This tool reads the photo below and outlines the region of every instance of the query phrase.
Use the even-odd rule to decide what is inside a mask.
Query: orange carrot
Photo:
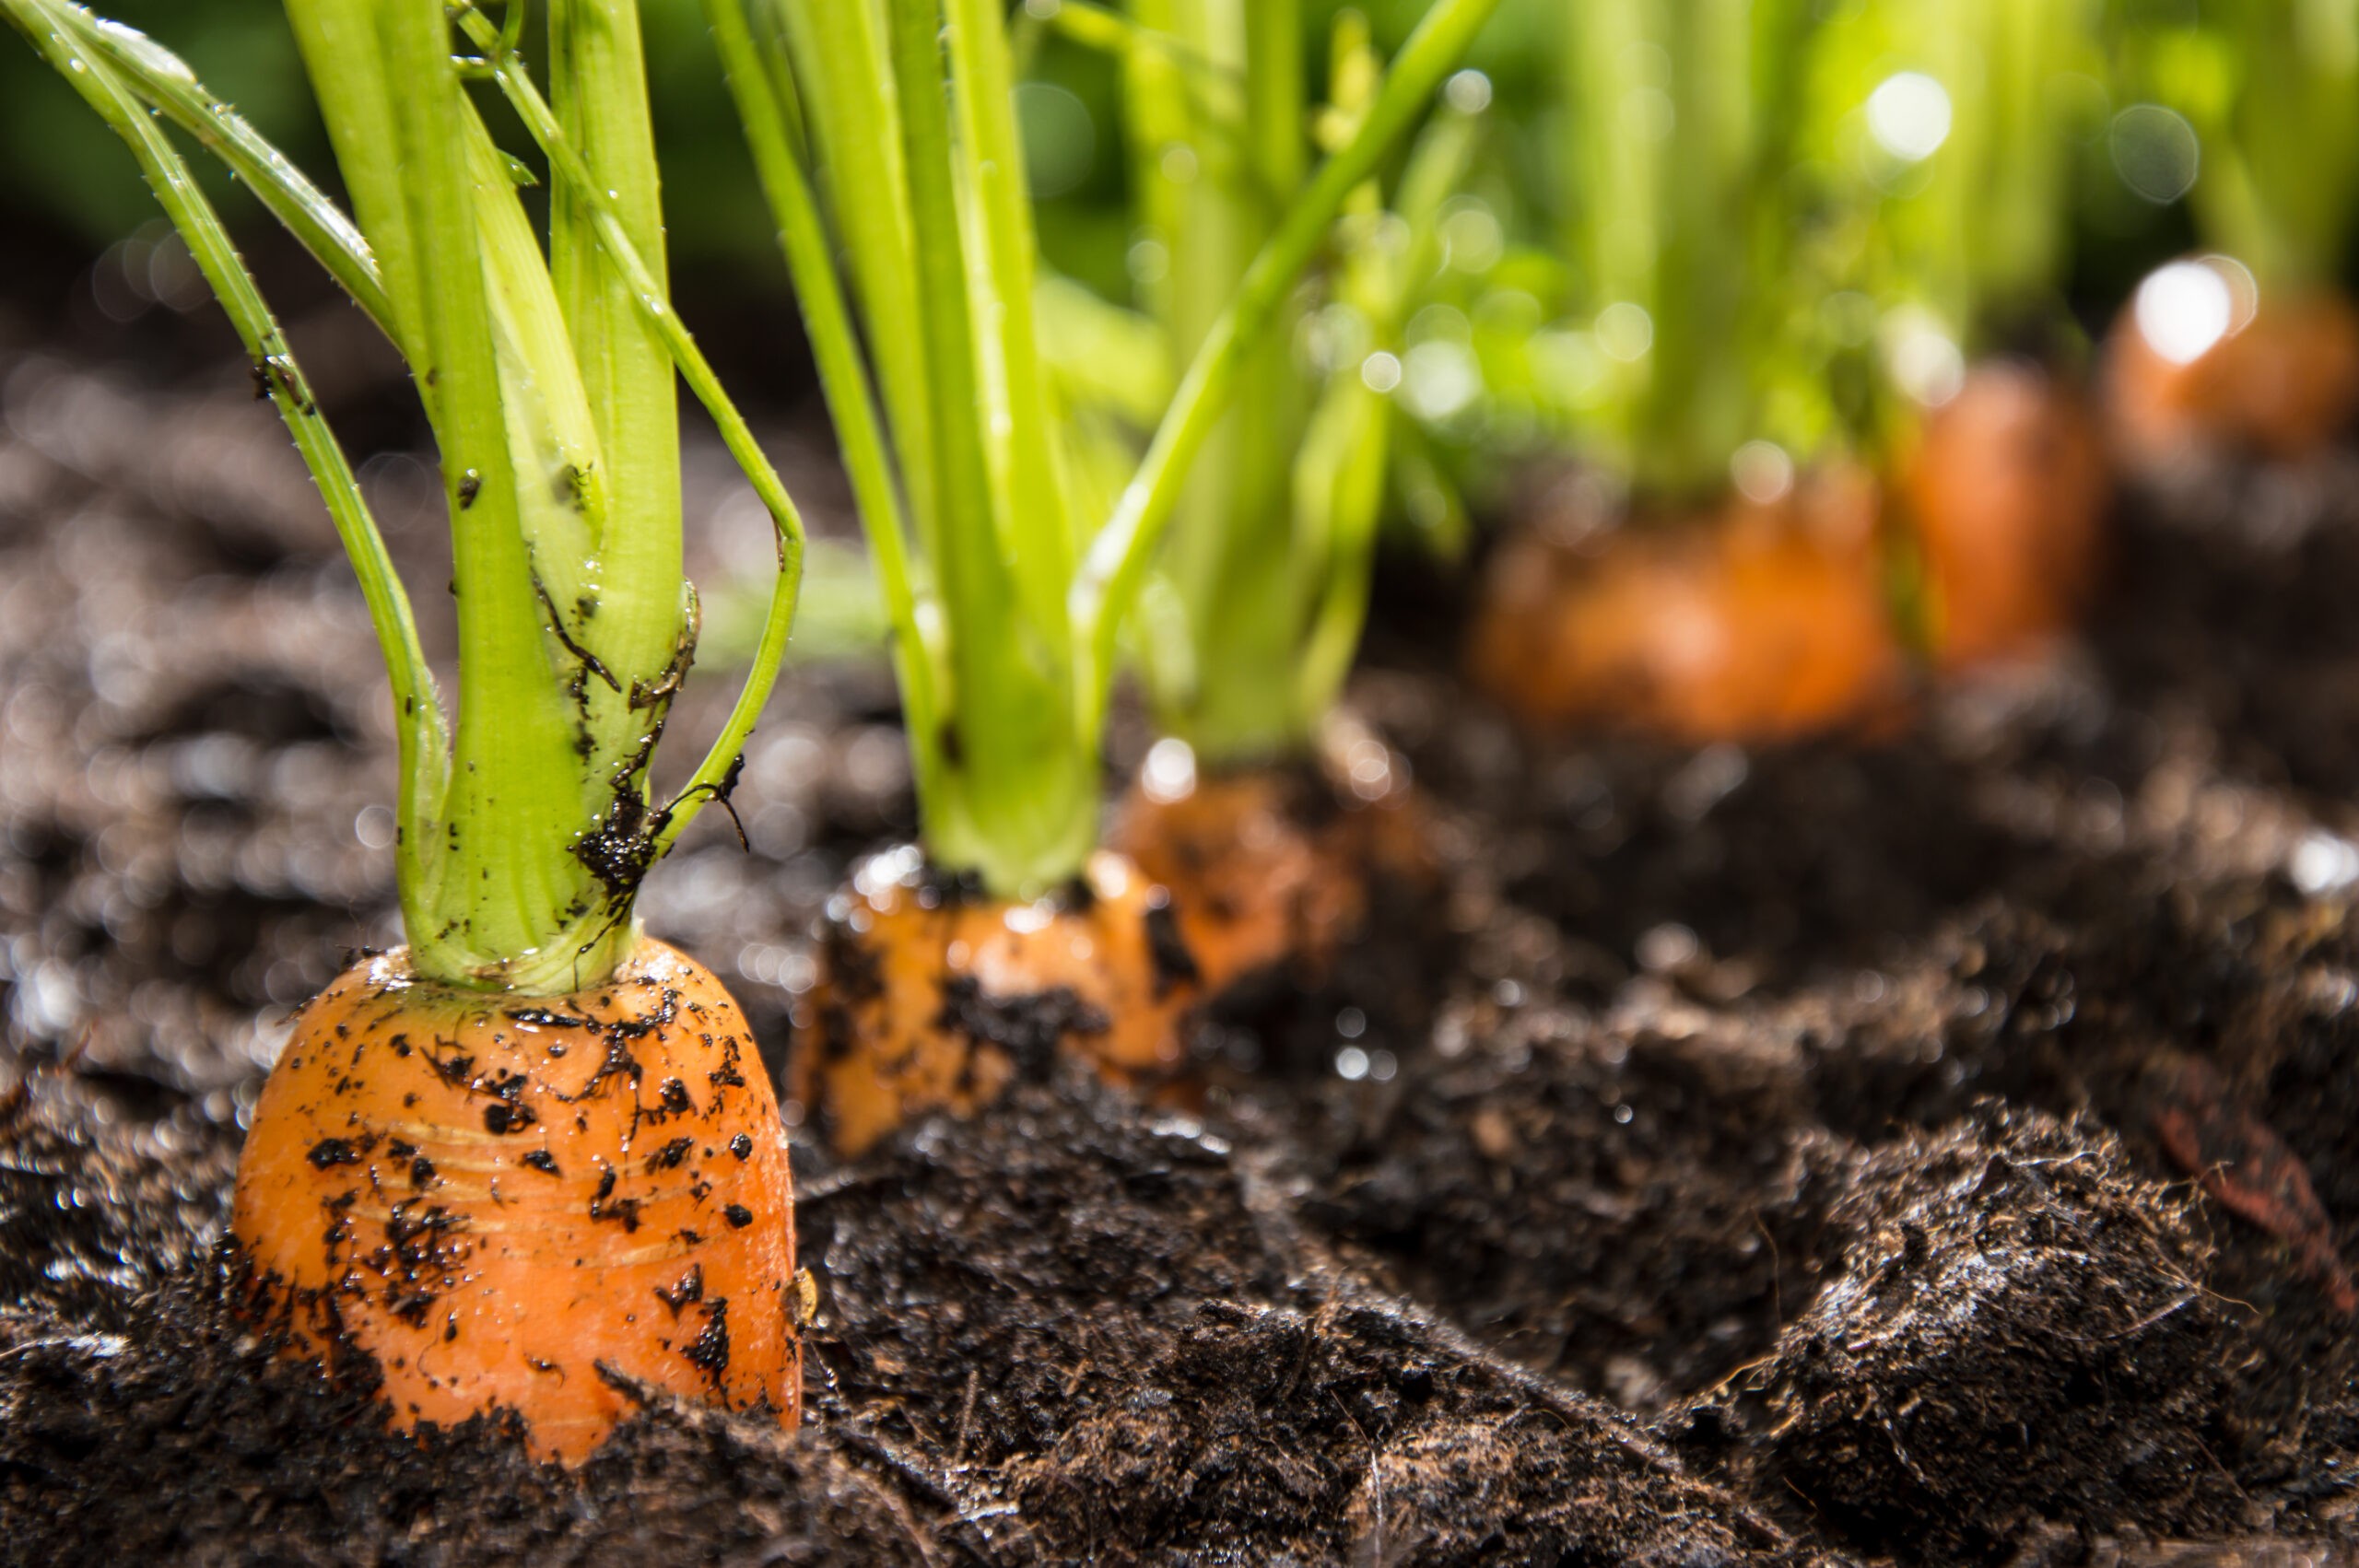
[[[1349,811],[1327,798],[1325,785],[1306,773],[1255,767],[1202,777],[1176,798],[1157,798],[1135,785],[1126,795],[1108,840],[1113,848],[1130,857],[1146,877],[1168,890],[1178,931],[1195,962],[1205,996],[1215,996],[1248,977],[1286,967],[1315,982],[1340,948],[1364,927],[1369,911],[1371,874],[1422,879],[1429,870],[1421,816],[1414,800]]]
[[[1940,664],[1953,668],[2036,649],[2071,624],[2092,591],[2102,559],[2109,485],[2093,417],[2081,398],[2035,365],[2004,359],[1977,366],[1954,399],[1929,415],[1900,486],[1925,564],[1931,645]]]
[[[376,1358],[397,1425],[453,1422],[504,1405],[522,1412],[535,1455],[572,1463],[587,1455],[632,1405],[602,1374],[607,1369],[686,1397],[797,1420],[801,1386],[791,1182],[783,1127],[743,1016],[711,972],[663,944],[645,938],[611,979],[570,995],[537,998],[465,990],[416,979],[402,949],[358,963],[306,1006],[260,1101],[238,1171],[233,1224],[255,1272],[262,1310],[316,1353],[353,1345]]]
[[[1802,482],[1768,504],[1733,498],[1707,518],[1644,519],[1612,534],[1594,555],[1529,532],[1509,544],[1493,564],[1468,653],[1473,680],[1529,723],[1586,722],[1642,731],[1684,741],[1778,739],[1870,720],[1892,709],[1900,696],[1906,663],[1889,626],[1874,544],[1876,486],[1860,472],[1839,468]]]
[[[1180,933],[1166,895],[1121,855],[1093,852],[1084,875],[1058,894],[1031,902],[990,897],[930,875],[914,848],[873,857],[829,910],[822,977],[811,998],[812,1028],[792,1058],[790,1093],[832,1148],[854,1156],[902,1122],[938,1109],[970,1115],[1021,1077],[1046,1075],[1055,1052],[1073,1052],[1116,1083],[1144,1084],[1176,1074],[1183,1061],[1180,1024],[1201,993],[1196,961]]]
[[[2108,334],[2105,368],[2109,433],[2124,458],[2147,468],[2193,456],[2250,456],[2291,462],[2315,454],[2349,427],[2359,410],[2359,313],[2340,295],[2314,293],[2261,298],[2249,315],[2188,358],[2167,356],[2140,323],[2137,303],[2126,309]]]
[[[792,630],[804,534],[793,504],[666,298],[657,172],[631,0],[572,0],[551,22],[551,59],[539,77],[521,60],[522,6],[500,21],[422,0],[288,0],[288,18],[357,210],[348,217],[158,44],[74,7],[48,6],[27,36],[130,147],[286,422],[346,549],[388,667],[400,761],[394,872],[409,946],[353,967],[304,1009],[259,1101],[239,1168],[231,1231],[252,1266],[253,1308],[293,1352],[372,1362],[396,1424],[455,1422],[502,1407],[521,1411],[534,1452],[570,1463],[590,1453],[627,1407],[624,1380],[793,1420],[799,1402],[792,1193],[781,1121],[738,1009],[708,971],[640,933],[632,908],[641,880],[708,802],[726,798]],[[402,581],[354,474],[274,316],[163,122],[219,154],[383,331],[416,377],[444,469],[460,660],[456,702],[446,708]],[[675,381],[696,391],[776,525],[779,571],[757,650],[726,720],[676,795],[656,796],[648,775],[698,635],[693,587],[682,577]],[[494,82],[543,155],[551,190],[546,253],[470,97],[478,76]]]

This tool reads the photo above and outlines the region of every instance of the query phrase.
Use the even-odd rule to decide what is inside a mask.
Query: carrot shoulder
[[[377,1361],[396,1424],[451,1423],[503,1404],[522,1411],[535,1454],[574,1463],[591,1451],[631,1405],[604,1373],[741,1410],[767,1407],[791,1426],[800,1405],[799,1347],[793,1313],[794,1242],[786,1137],[744,1018],[710,972],[664,944],[645,938],[609,982],[556,998],[491,995],[417,980],[400,950],[358,963],[307,1006],[262,1097],[239,1169],[234,1220],[269,1317],[311,1352],[360,1348]]]

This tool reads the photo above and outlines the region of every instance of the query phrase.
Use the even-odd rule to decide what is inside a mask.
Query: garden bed
[[[1157,1107],[1053,1076],[975,1123],[931,1122],[848,1166],[797,1145],[804,1252],[820,1284],[799,1434],[657,1398],[577,1476],[531,1466],[515,1433],[489,1422],[417,1438],[383,1433],[368,1400],[275,1360],[228,1311],[235,1264],[217,1248],[240,1121],[289,1008],[334,974],[341,949],[390,940],[390,713],[355,590],[271,410],[229,386],[160,395],[53,358],[0,360],[0,977],[9,1018],[0,1160],[0,1556],[15,1562],[2001,1562],[2347,1560],[2359,1545],[2359,1394],[2342,1239],[2359,1216],[2359,526],[2343,471],[2196,480],[2126,505],[2114,589],[2086,642],[2049,665],[1939,695],[1902,733],[1771,750],[1531,742],[1466,696],[1449,673],[1455,596],[1399,582],[1381,593],[1353,706],[1414,769],[1446,869],[1437,897],[1406,901],[1316,989],[1255,997],[1206,1037],[1223,1088]],[[744,1002],[775,1074],[812,969],[812,923],[854,853],[912,828],[890,684],[880,668],[807,665],[782,683],[733,802],[750,848],[715,812],[647,886],[646,921],[712,965]],[[691,569],[707,584],[765,541],[711,446],[690,453]],[[365,476],[414,581],[437,572],[429,471],[383,458]],[[790,431],[797,494],[826,495],[830,473]],[[720,701],[692,686],[675,723],[709,734]],[[1117,725],[1117,765],[1145,738]]]

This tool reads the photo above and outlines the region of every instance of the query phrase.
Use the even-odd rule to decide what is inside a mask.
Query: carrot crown
[[[1219,423],[1178,498],[1170,539],[1143,589],[1136,644],[1159,724],[1213,761],[1262,760],[1305,748],[1345,677],[1366,615],[1371,561],[1389,475],[1405,468],[1452,513],[1415,422],[1391,394],[1402,385],[1404,324],[1445,260],[1441,212],[1474,151],[1476,115],[1444,99],[1394,182],[1391,210],[1374,179],[1349,194],[1320,286],[1292,291],[1274,325],[1243,359],[1232,408]],[[1042,295],[1073,442],[1107,446],[1109,417],[1152,420],[1169,392],[1138,385],[1198,353],[1247,267],[1308,181],[1314,144],[1333,151],[1356,132],[1383,75],[1364,17],[1346,11],[1334,25],[1329,102],[1314,110],[1306,98],[1302,8],[1297,0],[1134,0],[1128,16],[1059,5],[1041,25],[1119,61],[1137,226],[1161,248],[1154,271],[1141,278],[1139,319],[1066,283]]]
[[[1133,603],[1189,466],[1342,204],[1433,92],[1496,0],[1441,0],[1403,49],[1356,133],[1287,207],[1205,333],[1145,456],[1101,527],[1081,510],[1054,442],[1034,306],[1036,248],[1013,109],[1010,54],[998,0],[707,0],[707,9],[779,227],[889,611],[926,848],[935,860],[1007,895],[1032,896],[1077,873],[1097,837],[1099,742],[1122,616]]]
[[[782,653],[799,581],[802,528],[791,503],[672,311],[664,294],[662,219],[632,0],[550,0],[546,100],[519,64],[523,0],[509,0],[499,18],[436,0],[288,0],[288,7],[358,220],[346,216],[158,44],[60,0],[0,0],[9,18],[127,142],[241,334],[322,490],[359,579],[389,666],[401,743],[398,879],[414,966],[423,977],[480,988],[562,992],[604,979],[637,941],[631,908],[640,880],[705,801],[722,792]],[[385,332],[408,362],[440,450],[452,528],[461,650],[455,720],[445,713],[379,531],[276,324],[158,116],[210,147],[247,181]],[[683,795],[661,804],[649,794],[648,765],[694,649],[698,613],[681,567],[675,369],[704,400],[779,524],[780,569],[759,655],[724,731]],[[553,185],[546,255],[515,193],[526,167],[495,144],[468,95],[471,78],[494,82],[540,145]],[[456,56],[453,24],[475,54]]]

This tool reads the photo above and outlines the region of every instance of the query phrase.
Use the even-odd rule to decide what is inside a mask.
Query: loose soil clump
[[[1840,1264],[1806,1313],[1782,1333],[1773,1360],[1741,1380],[1763,1409],[1752,1461],[1865,1550],[1914,1562],[1984,1558],[2024,1538],[2036,1522],[2064,1520],[2092,1533],[2217,1534],[2243,1523],[2244,1495],[2219,1456],[2235,1451],[2221,1430],[2234,1334],[2227,1307],[2201,1284],[2209,1248],[2196,1237],[2185,1199],[2137,1176],[2116,1141],[2093,1129],[1986,1103],[1978,1117],[1939,1135],[1909,1137],[1864,1159],[1828,1217],[1825,1243],[1840,1246]],[[1710,1403],[1687,1415],[1702,1425]]]

